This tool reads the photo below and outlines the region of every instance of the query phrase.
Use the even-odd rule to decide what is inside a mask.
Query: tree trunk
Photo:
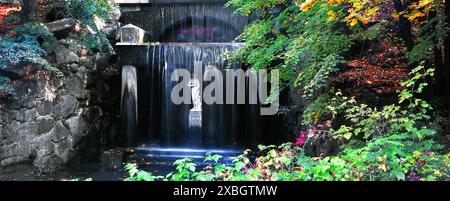
[[[399,36],[403,39],[408,50],[409,51],[414,47],[414,43],[411,28],[411,23],[405,17],[401,16],[400,15],[398,26],[398,32]],[[401,1],[403,0],[394,0],[394,6],[397,13],[399,13],[405,10],[414,0],[407,0]]]
[[[35,1],[37,0],[20,0],[21,8],[22,6],[21,14],[21,18],[20,22],[23,23],[30,21],[32,18],[33,20],[33,14],[35,7]]]
[[[443,44],[444,52],[442,70],[443,77],[442,88],[446,100],[450,100],[450,33],[449,33],[444,40],[444,46]],[[447,0],[445,3],[445,9],[444,13],[446,17],[446,26],[450,26],[450,2]]]

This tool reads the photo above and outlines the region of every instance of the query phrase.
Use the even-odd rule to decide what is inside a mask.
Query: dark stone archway
[[[239,31],[232,25],[222,20],[207,16],[202,17],[189,17],[174,23],[166,28],[159,37],[158,41],[163,42],[228,42],[232,41],[239,35]]]
[[[230,33],[223,33],[226,35],[225,40],[218,37],[211,39],[211,41],[218,42],[232,41],[231,36],[235,37],[242,32],[244,28],[249,22],[249,18],[235,15],[233,9],[224,7],[226,1],[222,0],[205,1],[176,0],[178,1],[167,1],[163,2],[157,1],[152,1],[148,3],[134,3],[120,4],[122,12],[122,17],[120,21],[123,25],[131,23],[145,30],[146,32],[146,42],[168,42],[170,38],[161,36],[167,35],[171,31],[177,31],[173,29],[181,24],[188,22],[192,24],[198,23],[206,25],[215,24],[222,28],[226,28]],[[206,29],[202,33],[211,31]]]

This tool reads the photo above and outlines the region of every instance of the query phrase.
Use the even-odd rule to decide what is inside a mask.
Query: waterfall
[[[121,118],[122,122],[121,125],[122,133],[124,133],[125,139],[122,139],[123,143],[127,145],[127,146],[131,146],[137,143],[138,125],[138,94],[137,75],[135,67],[127,65],[122,68],[122,75],[121,98],[121,112],[122,116]]]
[[[216,104],[209,104],[202,103],[202,110],[192,113],[193,104],[175,104],[171,99],[171,93],[173,89],[178,83],[171,80],[172,73],[178,69],[185,69],[194,75],[194,67],[196,63],[202,65],[202,75],[208,75],[208,70],[207,66],[214,66],[224,73],[227,66],[227,60],[223,55],[227,52],[236,50],[243,45],[239,43],[170,43],[166,44],[160,44],[148,45],[146,48],[146,62],[140,73],[141,99],[140,106],[144,123],[144,132],[148,131],[150,137],[150,141],[165,145],[182,145],[195,147],[208,146],[232,145],[237,143],[239,134],[244,134],[245,120],[242,113],[251,114],[258,118],[257,110],[250,111],[248,107],[236,105]],[[201,121],[193,124],[192,119],[188,118],[193,115],[201,115]],[[214,80],[208,81],[204,80],[201,84],[201,92]],[[240,65],[229,65],[233,69],[237,69],[241,67]]]
[[[194,95],[193,100],[198,104],[175,104],[171,98],[172,89],[184,80],[172,81],[171,76],[176,70],[185,69],[192,75],[189,81],[190,88],[198,87],[201,94],[211,84],[218,80],[203,80],[196,83],[195,73],[196,66],[201,65],[201,77],[217,72],[208,67],[215,66],[224,76],[226,68],[235,69],[245,68],[239,64],[230,64],[224,54],[241,48],[244,44],[233,42],[248,22],[248,18],[233,15],[233,9],[223,7],[226,1],[187,0],[157,1],[143,5],[135,12],[124,13],[125,19],[124,24],[132,23],[147,31],[146,41],[157,41],[143,44],[120,46],[119,51],[122,65],[133,65],[137,78],[137,100],[135,91],[125,90],[121,96],[130,96],[121,104],[138,112],[137,124],[138,131],[129,131],[135,128],[128,125],[122,126],[128,142],[167,147],[172,146],[194,148],[221,148],[270,143],[268,139],[281,138],[271,131],[275,121],[260,115],[260,104],[249,104],[248,99],[249,93],[246,89],[245,104],[225,104],[227,98],[237,94],[226,94],[226,88],[232,87],[236,89],[238,80],[233,77],[233,86],[225,86],[231,83],[223,83],[224,104],[208,104],[203,101],[199,103]],[[122,124],[130,123],[131,117],[137,113],[122,110]],[[248,89],[249,82],[248,78],[244,78],[244,88]],[[124,74],[123,82],[128,83],[127,79],[136,79]],[[136,83],[125,84],[124,89],[128,89]],[[134,100],[138,107],[136,111],[130,100]],[[124,73],[130,73],[130,69],[124,69]],[[221,83],[230,78],[225,76]],[[190,94],[197,92],[193,88]]]

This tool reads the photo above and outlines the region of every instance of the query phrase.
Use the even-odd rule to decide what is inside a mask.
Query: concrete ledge
[[[223,2],[227,2],[227,0],[115,0],[115,2],[122,5],[133,4],[141,4],[164,3],[197,3],[201,2],[206,3]]]
[[[140,43],[124,43],[118,42],[120,43],[116,43],[116,46],[157,46],[155,45],[163,46],[167,45],[168,46],[188,46],[192,45],[201,46],[220,45],[235,45],[240,46],[245,45],[245,43],[239,42],[216,42],[218,43],[210,42],[194,42],[174,43],[162,43],[158,42]]]

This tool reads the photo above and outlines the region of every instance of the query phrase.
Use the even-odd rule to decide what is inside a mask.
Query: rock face
[[[61,40],[60,45],[53,58],[52,64],[64,73],[64,77],[50,79],[40,74],[17,80],[15,86],[16,95],[14,99],[0,99],[0,167],[28,164],[43,172],[51,172],[63,167],[80,156],[87,150],[96,150],[100,153],[103,148],[108,148],[114,138],[118,113],[118,104],[120,100],[120,76],[113,62],[106,62],[112,57],[96,54],[80,55],[75,51],[70,49],[66,40]],[[101,61],[99,65],[97,61]]]

